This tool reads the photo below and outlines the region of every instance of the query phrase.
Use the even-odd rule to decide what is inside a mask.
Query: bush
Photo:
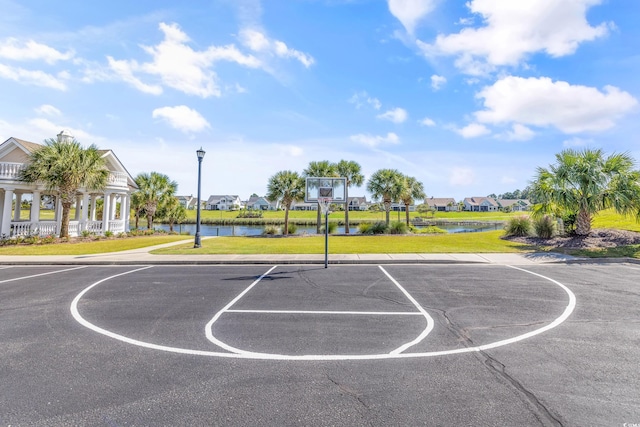
[[[533,229],[531,221],[529,217],[524,215],[514,217],[509,220],[505,228],[507,236],[528,236],[532,234]]]
[[[372,224],[370,223],[366,224],[362,224],[358,227],[361,234],[369,235],[378,234],[384,234],[388,232],[385,222],[380,221]]]
[[[328,224],[328,228],[329,234],[332,234],[336,232],[337,230],[338,224],[334,222],[329,222]],[[321,233],[324,234],[325,230],[324,225],[321,229]]]
[[[576,212],[567,211],[562,214],[561,219],[563,223],[564,233],[569,234],[575,234],[575,229],[577,216]]]
[[[108,230],[104,232],[104,236],[108,238],[113,237],[114,235],[113,231]]]
[[[371,225],[370,223],[360,223],[358,227],[358,231],[359,233],[364,235],[368,234],[372,234],[368,231],[370,231]]]
[[[410,226],[409,228],[411,232],[411,233],[418,234],[445,234],[448,232],[447,231],[441,228],[435,226],[431,226],[421,227]]]
[[[392,222],[389,228],[388,231],[390,234],[407,234],[408,232],[408,228],[406,224],[406,223],[400,221],[398,222]]]
[[[288,225],[287,230],[288,234],[294,234],[297,232],[297,228],[298,228],[296,224],[292,223],[288,223]]]
[[[533,227],[537,236],[544,239],[548,239],[552,237],[556,234],[556,225],[555,220],[552,216],[548,215],[544,215],[544,216],[536,218],[533,223]]]
[[[262,233],[264,235],[275,235],[280,234],[280,228],[274,225],[266,225]]]

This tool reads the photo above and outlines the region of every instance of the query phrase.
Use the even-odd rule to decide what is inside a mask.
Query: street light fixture
[[[194,248],[201,248],[200,226],[200,222],[201,196],[201,168],[202,160],[206,152],[201,148],[197,150],[198,166],[198,177],[197,200],[197,207],[196,230]]]

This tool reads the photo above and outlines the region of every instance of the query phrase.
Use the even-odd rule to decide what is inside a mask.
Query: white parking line
[[[86,266],[79,266],[81,267],[77,267],[60,270],[49,272],[43,273],[27,276],[9,279],[4,280],[0,281],[0,283],[4,283],[21,280],[37,277],[48,275],[55,274],[63,272],[76,270],[86,268]]]

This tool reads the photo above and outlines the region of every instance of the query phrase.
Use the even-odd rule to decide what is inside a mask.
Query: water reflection
[[[211,225],[201,224],[200,236],[254,236],[262,234],[265,226],[259,225]],[[445,230],[449,233],[454,233],[477,232],[498,230],[502,229],[503,225],[499,223],[487,223],[485,224],[438,224],[437,227]],[[174,225],[174,231],[182,233],[188,233],[195,236],[196,224],[183,224],[181,225]],[[316,226],[298,226],[295,234],[316,234]],[[168,231],[170,226],[161,224],[154,227]],[[344,233],[344,226],[338,226],[335,233],[340,234]],[[350,230],[352,234],[357,234],[357,226],[351,226]]]

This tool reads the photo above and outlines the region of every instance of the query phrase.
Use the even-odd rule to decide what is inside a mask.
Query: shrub
[[[528,236],[532,234],[533,229],[531,221],[529,217],[524,215],[522,216],[517,216],[509,219],[505,228],[507,236]]]
[[[574,234],[575,232],[576,221],[577,217],[577,212],[567,211],[562,214],[561,218],[563,225],[564,229],[564,233],[569,234]]]
[[[552,237],[556,234],[556,225],[555,220],[552,216],[548,215],[544,215],[544,216],[536,218],[533,223],[533,227],[537,236],[544,239],[548,239]]]
[[[113,237],[114,235],[113,231],[107,230],[106,232],[105,230],[104,236],[108,238]]]
[[[90,232],[89,230],[84,230],[81,232],[81,236],[85,238],[89,237],[91,233]]]
[[[297,232],[297,228],[298,228],[296,224],[292,223],[288,223],[287,230],[288,234],[294,234]]]
[[[328,228],[329,234],[332,234],[336,232],[337,230],[338,224],[334,222],[329,222],[328,224]],[[321,233],[324,234],[325,230],[324,225],[321,229]]]
[[[397,222],[393,222],[390,226],[388,232],[391,234],[407,234],[408,232],[408,228],[406,224],[406,223],[399,221]]]
[[[435,226],[431,226],[421,227],[410,226],[409,230],[410,228],[411,233],[418,234],[445,234],[448,232],[447,231],[441,228]]]
[[[385,234],[387,231],[387,227],[385,222],[380,221],[373,224],[372,225],[370,231],[371,229],[371,234]]]
[[[371,224],[369,223],[361,223],[360,225],[359,223],[358,229],[359,233],[364,235],[369,234],[370,234]]]
[[[264,235],[273,235],[280,234],[280,228],[274,225],[266,225],[262,233]]]

